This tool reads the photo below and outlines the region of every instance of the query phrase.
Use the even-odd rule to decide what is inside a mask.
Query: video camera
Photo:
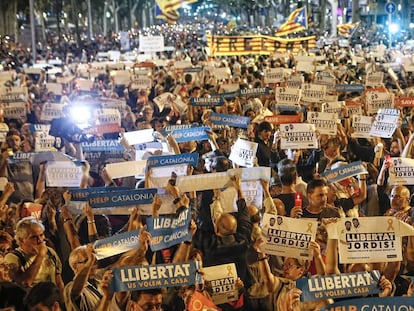
[[[49,131],[49,135],[66,139],[68,141],[74,143],[79,143],[86,142],[90,143],[94,141],[94,136],[87,134],[72,121],[67,116],[62,118],[54,119],[51,122],[51,126]]]

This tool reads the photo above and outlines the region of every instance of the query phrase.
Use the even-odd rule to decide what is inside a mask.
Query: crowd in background
[[[271,180],[261,180],[264,194],[264,206],[248,206],[242,193],[239,179],[234,177],[233,186],[237,193],[237,214],[222,213],[217,203],[221,189],[184,193],[172,182],[164,186],[173,197],[177,209],[192,209],[192,240],[154,253],[148,248],[150,237],[145,231],[145,219],[138,206],[129,216],[95,215],[92,208],[86,206],[81,215],[72,215],[67,207],[71,199],[67,189],[46,188],[44,163],[36,165],[28,161],[12,162],[14,153],[35,151],[34,137],[28,124],[45,124],[41,117],[43,105],[60,100],[69,106],[81,98],[88,101],[90,95],[81,95],[75,81],[64,96],[50,92],[45,86],[48,68],[37,76],[25,74],[25,66],[31,62],[29,53],[2,42],[0,53],[4,71],[14,70],[13,76],[0,87],[23,86],[28,88],[27,115],[17,119],[8,119],[0,114],[3,137],[0,160],[0,176],[8,178],[0,199],[0,257],[1,307],[13,306],[17,309],[53,310],[84,310],[185,310],[194,293],[198,292],[211,301],[210,285],[114,293],[110,291],[111,267],[144,265],[190,261],[201,261],[205,267],[234,262],[237,267],[239,300],[219,305],[222,310],[318,310],[331,301],[302,302],[294,281],[304,277],[371,270],[381,270],[380,297],[413,296],[413,283],[406,277],[414,274],[414,241],[412,236],[404,239],[403,262],[343,265],[337,263],[337,242],[329,237],[329,226],[339,217],[394,216],[408,224],[413,225],[413,191],[411,185],[388,185],[388,163],[383,156],[413,158],[414,116],[411,108],[400,108],[401,121],[392,138],[353,138],[349,110],[344,106],[341,112],[337,136],[319,135],[317,149],[281,150],[277,126],[264,120],[263,114],[267,109],[276,115],[298,114],[305,121],[308,112],[321,110],[317,103],[303,103],[298,111],[279,111],[272,94],[253,97],[234,96],[219,107],[198,107],[190,105],[190,99],[224,92],[223,85],[231,83],[239,84],[240,89],[269,86],[273,89],[280,85],[264,85],[263,70],[283,67],[304,76],[304,83],[315,82],[316,72],[300,73],[295,71],[295,55],[287,52],[273,56],[235,56],[209,59],[198,39],[198,34],[191,30],[176,34],[171,43],[182,52],[158,55],[162,58],[190,61],[194,67],[207,68],[210,61],[216,67],[227,67],[231,73],[227,79],[216,79],[212,72],[203,71],[203,76],[189,74],[170,65],[150,67],[151,89],[131,90],[128,85],[117,85],[107,72],[94,78],[92,97],[109,97],[124,101],[125,105],[122,113],[121,133],[152,128],[160,134],[164,126],[182,124],[209,125],[208,140],[177,144],[172,137],[155,136],[154,140],[166,140],[172,153],[199,153],[199,164],[189,170],[189,174],[206,174],[225,171],[235,166],[228,158],[233,144],[239,136],[257,143],[256,166],[272,167]],[[335,42],[312,53],[324,56],[325,71],[335,78],[338,84],[364,84],[367,74],[379,71],[385,72],[383,89],[398,96],[412,96],[413,73],[405,70],[396,71],[397,79],[387,74],[386,64],[411,51],[384,50],[382,54],[373,49],[343,48]],[[295,218],[315,218],[320,221],[316,241],[312,242],[313,259],[309,261],[265,255],[261,250],[261,218],[264,212]],[[99,239],[134,229],[140,229],[140,248],[107,261],[96,261],[91,243]],[[144,181],[128,178],[112,179],[104,169],[94,170],[93,164],[85,161],[81,187],[103,186],[107,187],[126,186],[130,188],[143,187]],[[62,46],[63,52],[54,48],[41,50],[43,59],[54,58],[64,55],[61,75],[78,77],[82,52],[75,48],[68,63],[69,46]],[[324,172],[358,160],[364,161],[368,172],[337,183],[329,183],[319,176]],[[214,127],[207,118],[211,111],[249,117],[251,121],[247,130],[228,127]],[[84,161],[81,144],[64,136],[64,147],[60,150]],[[25,215],[25,205],[28,201],[42,204],[41,221]],[[365,105],[364,93],[337,93],[339,101],[355,100]],[[165,92],[173,94],[162,110],[153,100]],[[96,136],[94,140],[115,138],[123,139],[120,132]],[[156,217],[160,202],[154,200],[152,217]],[[97,43],[88,47],[89,52],[98,52]],[[294,201],[298,192],[302,199],[300,206]],[[162,28],[152,30],[166,35]],[[94,60],[88,52],[85,61]],[[126,146],[126,150],[134,152],[134,147]],[[177,98],[186,106],[177,105]],[[355,63],[355,56],[362,58]]]

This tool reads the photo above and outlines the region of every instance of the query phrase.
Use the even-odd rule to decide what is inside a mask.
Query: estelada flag
[[[346,37],[348,37],[352,36],[352,35],[359,25],[359,22],[355,22],[357,23],[350,23],[337,25],[337,30],[339,35]]]
[[[213,302],[199,292],[198,291],[194,291],[189,302],[188,301],[187,307],[189,311],[200,311],[207,310],[212,311],[216,310],[217,311],[221,311],[221,308],[217,307]]]
[[[298,32],[304,30],[308,28],[307,19],[307,14],[306,7],[302,7],[293,11],[289,16],[286,22],[282,25],[280,27],[276,33],[277,36],[283,36],[291,33]]]

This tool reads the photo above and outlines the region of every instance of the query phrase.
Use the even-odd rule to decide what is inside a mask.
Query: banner
[[[112,277],[109,290],[117,292],[144,290],[156,288],[177,287],[199,284],[202,283],[201,275],[197,272],[200,267],[199,262],[188,262],[186,263],[150,265],[145,265],[128,267],[112,268],[113,277]]]
[[[337,92],[341,92],[342,93],[346,92],[353,93],[360,93],[364,91],[365,90],[365,86],[362,84],[336,84],[336,86],[335,87]]]
[[[342,273],[337,275],[315,276],[308,278],[301,278],[296,281],[296,287],[302,291],[301,298],[300,296],[301,301],[311,301],[329,299],[333,299],[345,297],[357,297],[376,294],[380,293],[379,280],[382,274],[377,270],[368,272]]]
[[[174,173],[178,176],[184,176],[188,175],[188,164],[179,164],[177,165],[154,167],[150,168],[148,184],[148,187],[155,188],[166,188],[168,183],[171,178],[172,173]]]
[[[250,124],[250,118],[236,115],[224,114],[217,113],[211,112],[210,115],[210,120],[213,124],[218,125],[226,125],[238,128],[243,128],[247,129],[249,124]]]
[[[15,152],[13,156],[8,158],[9,163],[15,163],[27,161],[31,161],[31,158],[39,153],[31,152]]]
[[[300,123],[301,121],[301,115],[275,115],[271,116],[267,116],[263,119],[266,121],[275,125],[277,125],[289,123]]]
[[[293,124],[280,124],[281,140],[281,149],[303,149],[316,148],[317,144],[317,139],[315,131],[315,127],[313,124],[299,123]]]
[[[213,302],[217,305],[229,302],[238,300],[238,290],[236,286],[237,272],[236,265],[233,263],[226,264],[208,267],[203,267],[204,279],[209,282],[212,290],[212,298]]]
[[[368,263],[379,262],[396,262],[402,260],[401,235],[414,235],[414,228],[400,221],[393,217],[361,217],[359,218],[349,218],[341,219],[335,224],[334,231],[329,238],[339,239],[338,247],[339,251],[339,257],[340,263],[359,263],[364,262]]]
[[[392,137],[392,136],[399,125],[398,123],[399,119],[399,111],[396,109],[389,108],[387,109],[379,109],[373,123],[370,131],[370,135],[378,137],[388,138]]]
[[[271,55],[275,52],[291,51],[295,54],[301,49],[312,49],[316,47],[316,40],[314,36],[290,39],[285,39],[278,37],[274,37],[261,35],[249,36],[225,36],[207,35],[207,40],[210,57],[220,56],[255,55]]]
[[[321,174],[321,176],[326,178],[329,184],[330,183],[334,183],[348,178],[354,176],[361,174],[368,174],[368,173],[365,167],[362,163],[362,161],[356,161],[340,167],[335,169],[331,169],[326,171]]]
[[[245,167],[253,167],[254,165],[254,158],[255,158],[258,146],[258,143],[253,142],[239,138],[237,140],[232,147],[231,152],[229,158],[230,160],[239,165]]]
[[[397,107],[407,107],[414,108],[414,97],[398,97],[394,99],[394,106]]]
[[[46,163],[46,186],[51,187],[79,187],[80,185],[83,174],[82,167],[81,165],[77,165],[71,161],[51,161]]]
[[[140,234],[139,230],[132,230],[134,231],[129,231],[114,235],[110,237],[103,239],[98,240],[93,243],[93,246],[95,251],[95,255],[98,260],[120,254],[139,247],[139,234]]]
[[[352,117],[352,126],[353,132],[351,133],[351,137],[356,138],[371,138],[370,131],[371,131],[372,123],[372,116],[355,115],[355,113]]]
[[[389,185],[414,185],[414,159],[409,158],[395,157],[391,157],[391,164],[389,168]]]
[[[337,133],[337,125],[339,120],[337,115],[336,113],[320,112],[308,112],[307,116],[307,120],[309,124],[314,124],[317,131],[321,134],[332,135],[336,135]]]
[[[379,298],[365,297],[363,298],[347,300],[336,302],[327,306],[322,309],[322,311],[335,311],[339,310],[350,311],[377,311],[382,310],[387,311],[413,311],[413,306],[412,297],[383,297]]]
[[[263,216],[262,236],[265,243],[260,247],[264,253],[279,256],[283,256],[301,259],[310,260],[312,259],[312,251],[310,248],[310,241],[315,240],[317,225],[317,219],[300,219],[288,217],[278,216],[266,213]]]
[[[105,139],[103,140],[95,140],[92,142],[83,142],[81,143],[83,152],[99,152],[104,151],[102,152],[109,151],[114,151],[114,150],[122,152],[125,148],[120,144],[118,140],[111,139]]]
[[[150,247],[153,252],[171,247],[171,246],[179,244],[183,242],[191,240],[191,236],[190,227],[191,216],[190,209],[187,208],[179,214],[171,216],[148,217],[146,221],[148,231],[151,235]]]
[[[93,187],[91,188],[73,188],[69,190],[69,191],[71,195],[71,202],[74,201],[80,201],[84,202],[88,201],[89,197],[90,194],[95,193],[104,192],[102,193],[113,191],[128,190],[128,188],[126,187]]]
[[[171,155],[155,156],[150,156],[147,160],[147,167],[150,168],[157,167],[170,166],[184,164],[192,165],[192,166],[196,167],[198,163],[199,154],[197,153],[186,153],[182,154]]]
[[[143,188],[145,189],[115,191],[107,193],[90,193],[89,198],[89,203],[92,208],[107,208],[121,206],[130,206],[144,204],[148,204],[152,203],[153,197],[157,193],[157,189],[149,188]]]
[[[177,129],[173,130],[171,134],[175,139],[177,143],[181,143],[185,142],[194,141],[208,140],[208,136],[206,132],[206,130],[210,130],[210,127],[204,126],[200,126],[202,127],[194,127],[186,129]]]

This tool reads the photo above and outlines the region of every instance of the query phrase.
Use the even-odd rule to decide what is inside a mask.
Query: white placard
[[[236,265],[233,263],[229,263],[227,264],[208,267],[203,267],[203,276],[206,281],[210,282],[212,290],[211,298],[216,305],[238,300],[238,290],[236,286],[237,274]],[[221,285],[225,283],[225,286]]]
[[[383,92],[367,92],[366,94],[367,112],[371,114],[376,113],[379,109],[388,108],[392,108],[394,104],[394,94]]]
[[[346,106],[344,101],[334,101],[332,102],[323,103],[322,106],[322,112],[330,113],[334,113],[340,116],[342,115],[342,111]]]
[[[64,104],[56,103],[45,103],[42,110],[41,115],[41,120],[44,121],[50,121],[54,119],[60,118],[64,116],[63,111]]]
[[[277,87],[275,90],[275,98],[276,102],[278,105],[289,106],[297,107],[299,104],[300,99],[301,95],[301,89],[297,88],[283,87]]]
[[[10,102],[6,103],[1,103],[0,106],[3,110],[4,117],[7,118],[14,119],[18,119],[22,117],[26,117],[27,113],[27,109],[26,104],[25,102]]]
[[[382,72],[373,72],[368,74],[367,73],[365,85],[371,87],[375,87],[382,86],[383,84],[384,73]]]
[[[352,115],[352,125],[353,133],[351,133],[351,137],[356,138],[371,138],[370,132],[371,130],[373,120],[371,116]]]
[[[102,108],[104,109],[100,109],[96,110],[96,116],[98,121],[100,125],[103,124],[115,124],[121,125],[121,117],[120,113],[118,109],[110,109]]]
[[[63,161],[55,162],[57,161],[46,162],[46,185],[49,187],[80,187],[82,176],[82,166],[78,166],[74,163],[70,161]]]
[[[265,213],[263,217],[262,235],[264,242],[260,247],[262,251],[268,254],[285,257],[289,257],[308,260],[312,259],[312,251],[310,248],[310,242],[315,240],[316,232],[318,226],[317,219],[305,218],[301,219],[286,217]]]
[[[322,85],[312,84],[304,84],[302,87],[301,100],[305,102],[316,103],[317,103],[321,102],[325,100],[326,92],[326,86]]]
[[[314,124],[317,131],[318,130],[321,134],[332,135],[336,135],[337,133],[337,126],[338,116],[336,113],[318,112],[308,112],[307,116],[307,120],[309,124]]]
[[[393,134],[398,126],[399,114],[398,109],[380,109],[377,114],[371,128],[370,135],[377,137],[390,138]]]
[[[129,145],[136,145],[144,143],[146,143],[154,141],[154,135],[153,137],[154,130],[152,129],[145,129],[143,130],[127,132],[123,133],[124,138],[126,139]]]
[[[393,157],[390,159],[391,163],[389,170],[389,185],[414,185],[414,159],[397,157]]]
[[[264,75],[264,83],[277,83],[284,82],[285,76],[285,71],[282,69],[284,68],[269,68],[265,70]]]
[[[233,144],[232,149],[229,158],[230,160],[239,165],[245,167],[253,167],[254,163],[254,158],[256,155],[258,145],[257,143],[238,138],[234,145]]]
[[[292,124],[281,124],[280,129],[282,138],[281,139],[281,149],[303,149],[316,148],[317,144],[317,139],[315,131],[315,127],[313,124],[299,123]]]
[[[148,53],[152,53],[164,51],[164,37],[162,36],[140,36],[139,39],[139,51],[141,52]]]
[[[106,170],[108,174],[111,178],[119,178],[138,175],[142,175],[145,174],[145,170],[147,161],[145,160],[141,160],[139,161],[131,161],[115,163],[107,164],[106,166]]]

